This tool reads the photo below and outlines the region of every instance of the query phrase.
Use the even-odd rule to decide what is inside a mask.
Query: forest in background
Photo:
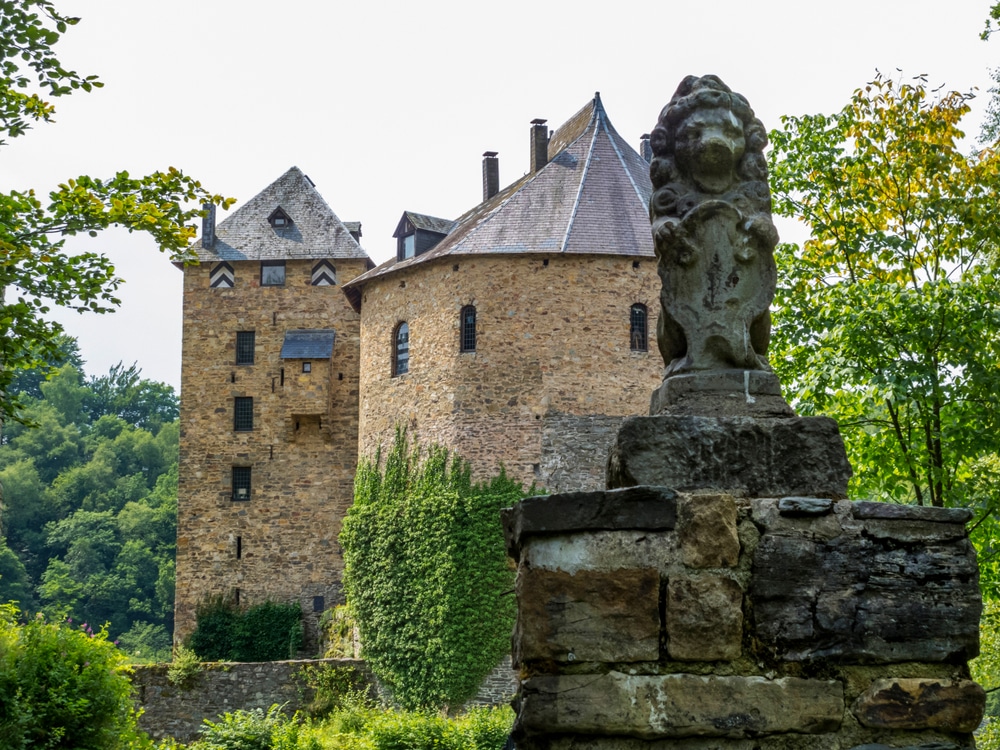
[[[55,364],[59,368],[47,381],[40,370],[21,371],[13,384],[26,406],[23,416],[35,426],[7,423],[0,439],[0,482],[4,492],[0,508],[0,602],[16,601],[25,613],[43,612],[50,618],[69,618],[96,630],[108,622],[110,636],[137,661],[169,660],[172,640],[176,530],[179,399],[170,385],[141,378],[140,368],[115,365],[104,375],[87,375],[75,340],[63,335]]]

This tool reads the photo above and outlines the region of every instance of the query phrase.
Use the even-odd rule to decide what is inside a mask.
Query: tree
[[[970,157],[959,152],[960,120],[969,110],[970,93],[930,91],[924,76],[904,84],[878,75],[837,114],[783,118],[783,129],[772,132],[771,171],[776,213],[803,219],[812,234],[801,248],[783,244],[778,251],[779,280],[771,361],[801,413],[827,413],[840,421],[855,470],[854,493],[933,506],[980,503],[984,514],[995,509],[985,497],[973,495],[972,463],[998,452],[1000,367],[1000,288],[996,276],[1000,221],[995,210],[1000,178],[1000,159],[992,147]]]
[[[82,311],[109,312],[120,302],[114,295],[120,282],[109,259],[98,253],[70,254],[65,248],[65,237],[85,233],[95,236],[99,230],[115,225],[149,233],[176,260],[194,260],[188,247],[196,232],[192,220],[202,214],[202,204],[213,203],[228,207],[233,201],[207,192],[199,182],[172,167],[137,179],[122,171],[107,179],[83,175],[59,185],[44,200],[31,189],[0,194],[0,421],[23,420],[23,400],[12,387],[19,372],[60,360],[60,325],[44,318],[52,304]],[[54,98],[102,86],[95,76],[83,76],[64,67],[52,51],[62,34],[79,20],[61,14],[49,0],[3,0],[0,7],[0,105],[0,147],[9,146],[10,140],[24,135],[35,123],[52,121]]]
[[[345,560],[344,584],[349,606],[359,626],[364,659],[405,708],[435,708],[460,705],[474,695],[484,677],[508,650],[514,617],[513,572],[508,568],[499,515],[500,509],[518,502],[524,495],[523,488],[503,473],[483,485],[471,483],[469,464],[435,445],[422,461],[417,448],[410,454],[404,433],[400,431],[381,471],[378,455],[373,462],[362,462],[356,476],[354,505],[349,509],[340,538]]]

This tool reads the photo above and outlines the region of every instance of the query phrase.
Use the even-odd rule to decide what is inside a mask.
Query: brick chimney
[[[213,203],[203,204],[203,210],[206,212],[202,219],[202,246],[207,249],[214,247],[216,236],[215,232],[216,218],[216,207]]]
[[[482,165],[483,175],[483,201],[488,200],[499,192],[499,169],[497,156],[498,152],[487,151],[483,153],[483,161]]]
[[[650,134],[647,133],[640,136],[640,147],[639,152],[641,156],[647,163],[651,162],[652,154],[650,138]]]
[[[531,121],[531,139],[530,150],[531,172],[534,173],[543,168],[548,162],[548,142],[549,138],[546,119],[535,119]]]

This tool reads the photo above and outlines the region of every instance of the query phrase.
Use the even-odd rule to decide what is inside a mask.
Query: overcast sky
[[[981,92],[965,129],[974,136],[988,97],[989,68],[1000,64],[1000,40],[978,40],[992,0],[840,0],[834,4],[783,0],[677,2],[621,0],[611,3],[506,0],[502,3],[284,0],[278,3],[255,0],[55,0],[62,12],[83,18],[56,47],[64,66],[102,78],[106,88],[57,101],[57,123],[39,127],[0,150],[0,190],[33,188],[42,193],[75,175],[108,176],[123,168],[136,175],[173,165],[200,179],[209,190],[246,201],[295,164],[308,174],[341,220],[363,222],[362,244],[377,263],[394,253],[393,229],[405,209],[452,219],[481,200],[481,154],[498,151],[502,186],[527,172],[529,122],[541,116],[556,128],[600,90],[611,122],[636,147],[684,75],[714,73],[747,98],[768,129],[779,126],[780,115],[838,111],[878,69],[896,76],[928,75],[932,84]],[[145,236],[111,230],[95,240],[76,238],[72,247],[107,252],[126,281],[118,314],[58,316],[80,343],[89,374],[99,374],[118,361],[139,363],[145,376],[180,386],[181,275]]]

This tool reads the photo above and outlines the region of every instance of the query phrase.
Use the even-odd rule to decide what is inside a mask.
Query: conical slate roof
[[[567,253],[654,256],[648,214],[648,201],[652,191],[648,163],[614,130],[598,94],[553,134],[548,146],[549,162],[541,170],[527,175],[457,219],[450,234],[429,251],[404,261],[391,260],[344,285],[353,303],[360,288],[371,279],[445,256],[479,254]]]
[[[216,239],[212,248],[205,248],[201,242],[194,247],[200,261],[282,260],[324,258],[369,259],[366,253],[318,192],[309,178],[298,167],[292,167],[283,175],[231,214],[216,227]],[[292,222],[287,226],[272,226],[269,219],[279,207]]]

